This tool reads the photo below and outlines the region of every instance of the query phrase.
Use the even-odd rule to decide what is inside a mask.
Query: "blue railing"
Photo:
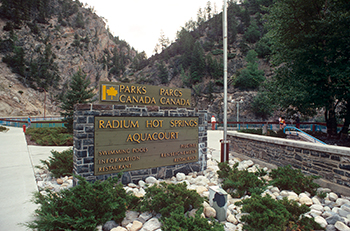
[[[289,131],[285,131],[289,129],[290,134],[291,134],[291,130],[294,130],[303,134],[307,136],[313,140],[314,140],[315,143],[318,142],[322,144],[327,145],[327,144],[310,135],[299,129],[295,127],[291,126],[286,126],[283,130],[284,133],[287,134],[285,133]],[[298,133],[297,134],[298,136]]]
[[[52,127],[64,127],[64,122],[61,121],[63,117],[44,117],[46,118],[40,117],[32,117],[31,120],[31,127],[33,128]],[[0,125],[6,126],[19,127],[23,127],[23,125],[29,126],[28,125],[28,117],[19,117],[15,118],[0,118]]]

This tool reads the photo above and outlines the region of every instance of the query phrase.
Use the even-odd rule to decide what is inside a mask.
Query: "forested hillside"
[[[2,61],[0,75],[0,114],[40,114],[43,95],[39,89],[45,89],[49,93],[49,104],[52,113],[58,113],[59,97],[64,95],[71,77],[80,69],[91,79],[91,87],[96,87],[99,80],[130,82],[145,84],[183,87],[192,89],[193,105],[201,109],[208,109],[210,113],[222,119],[223,89],[223,63],[222,12],[217,13],[209,0],[206,7],[198,10],[197,19],[188,21],[177,34],[176,40],[170,43],[164,34],[159,39],[159,44],[155,47],[156,54],[147,59],[145,53],[136,51],[128,43],[111,34],[102,18],[98,17],[92,8],[77,1],[67,0],[1,0],[0,11],[0,56]],[[242,101],[240,115],[242,120],[251,120],[274,119],[278,116],[284,116],[291,120],[298,114],[304,121],[320,113],[325,114],[317,119],[327,122],[330,135],[336,135],[336,124],[346,122],[342,133],[347,133],[350,120],[349,95],[350,84],[349,69],[350,6],[347,0],[331,0],[301,1],[246,0],[239,4],[233,1],[228,1],[228,46],[229,120],[235,121],[237,102]],[[17,111],[12,108],[24,108]]]

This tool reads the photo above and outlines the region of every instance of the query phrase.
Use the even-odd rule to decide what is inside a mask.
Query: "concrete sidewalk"
[[[33,217],[33,213],[37,206],[30,201],[32,198],[33,192],[38,192],[37,188],[32,164],[22,128],[8,127],[9,131],[5,133],[0,131],[0,190],[1,194],[0,201],[0,230],[8,230],[15,231],[30,230],[25,227],[17,224],[29,222]]]
[[[50,155],[51,157],[51,150],[62,151],[70,147],[47,147],[27,145],[22,128],[10,127],[6,127],[10,130],[6,132],[0,132],[0,191],[1,195],[0,200],[0,230],[17,231],[30,230],[25,227],[26,226],[20,225],[31,221],[34,217],[34,212],[37,207],[38,206],[31,202],[33,198],[33,193],[38,191],[34,174],[34,167],[41,164],[40,160],[47,160]]]

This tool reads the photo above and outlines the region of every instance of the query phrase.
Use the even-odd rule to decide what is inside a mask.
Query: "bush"
[[[84,178],[77,176],[79,179],[79,184],[69,190],[67,189],[56,192],[48,191],[46,196],[38,192],[35,195],[34,202],[41,206],[35,211],[37,219],[25,225],[31,229],[44,230],[95,230],[96,226],[104,223],[112,219],[118,223],[125,217],[125,213],[129,205],[135,204],[138,200],[134,196],[127,194],[123,188],[123,184],[117,183],[120,178],[109,178],[105,181],[102,182],[98,181],[91,183],[87,182]]]
[[[42,164],[46,165],[48,169],[56,179],[62,176],[68,176],[72,175],[73,171],[73,151],[74,150],[71,149],[60,152],[53,150],[51,152],[52,154],[52,158],[50,155],[49,160],[50,161],[44,160],[40,160]]]
[[[200,231],[224,231],[223,225],[214,220],[213,219],[210,223],[206,218],[201,217],[201,213],[203,212],[203,208],[201,208],[196,212],[195,217],[189,217],[185,216],[183,207],[178,207],[173,211],[171,211],[170,216],[171,217],[162,217],[162,230],[177,230]]]
[[[294,169],[289,165],[286,166],[277,168],[278,169],[272,169],[269,175],[272,179],[271,184],[277,187],[282,190],[291,190],[298,194],[299,194],[306,191],[310,193],[312,195],[316,195],[316,190],[320,186],[312,181],[316,179],[320,178],[320,176],[306,176],[302,173],[300,169]]]
[[[65,128],[59,128],[53,127],[55,128],[28,128],[26,131],[26,135],[30,135],[30,140],[33,141],[38,144],[44,146],[72,146],[73,144],[73,135]]]
[[[248,170],[239,171],[237,167],[239,163],[237,163],[231,168],[227,162],[223,162],[218,164],[220,170],[217,172],[219,177],[223,179],[222,188],[228,192],[232,197],[237,197],[239,198],[245,195],[251,195],[255,193],[260,194],[263,192],[266,185],[264,180],[259,179],[259,176],[266,175],[266,172],[260,171],[254,173],[246,171]]]
[[[201,207],[204,200],[195,190],[187,190],[186,183],[172,184],[168,184],[163,182],[158,185],[154,185],[146,189],[146,193],[139,207],[140,211],[156,211],[154,212],[159,213],[164,217],[169,217],[172,211],[179,207],[183,207],[185,212],[191,209],[195,209]]]
[[[0,126],[0,132],[7,132],[9,129],[3,126]]]
[[[306,231],[313,230],[324,230],[320,225],[315,222],[313,218],[308,218],[301,215],[311,210],[305,205],[299,206],[297,202],[293,201],[289,201],[287,198],[283,198],[283,200],[279,201],[272,199],[270,195],[266,195],[264,198],[259,195],[252,195],[252,197],[236,203],[236,205],[243,205],[241,211],[244,212],[249,213],[249,215],[242,216],[241,221],[245,222],[243,229],[247,230],[261,231],[270,230],[302,230]]]

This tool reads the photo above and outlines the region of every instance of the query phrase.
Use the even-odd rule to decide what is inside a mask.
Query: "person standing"
[[[216,120],[214,115],[212,115],[211,120],[212,130],[215,130],[216,128]]]
[[[31,125],[31,117],[29,115],[28,120],[28,129]]]

